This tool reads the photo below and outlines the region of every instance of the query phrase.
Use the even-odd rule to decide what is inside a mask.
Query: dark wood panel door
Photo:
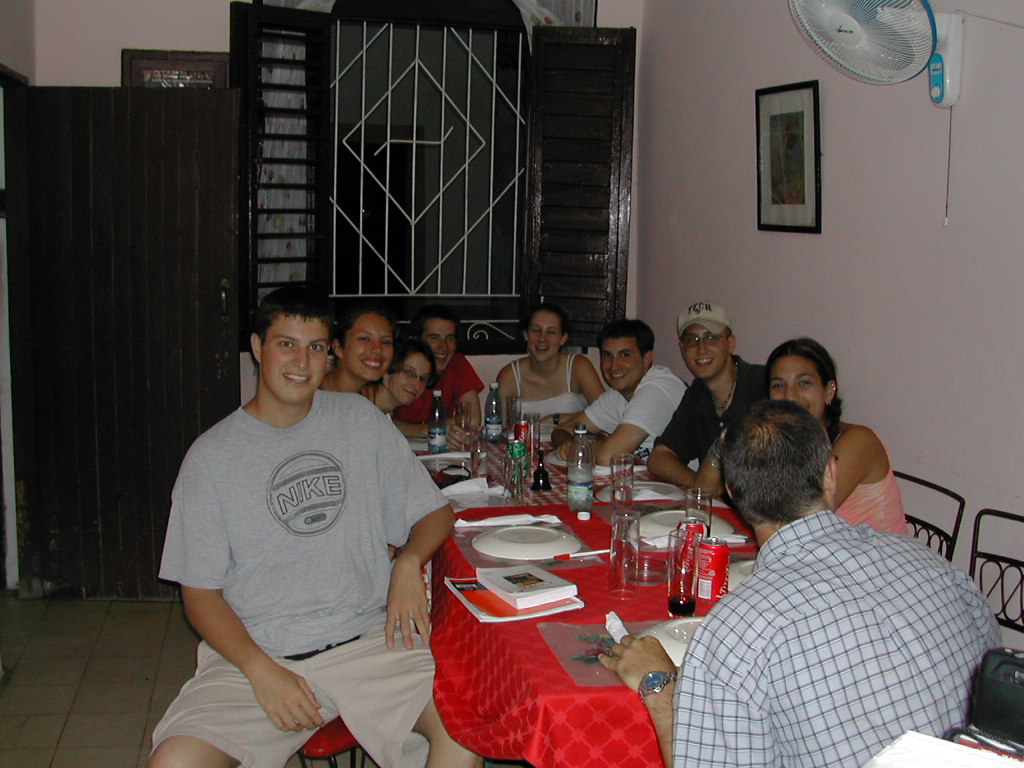
[[[30,579],[69,587],[86,597],[140,598],[172,596],[174,590],[156,580],[172,488],[180,461],[193,438],[238,406],[239,382],[236,277],[238,97],[234,90],[53,88],[24,88],[9,96],[8,146],[18,147],[10,159],[10,268],[15,458],[19,490],[19,568],[23,588]]]

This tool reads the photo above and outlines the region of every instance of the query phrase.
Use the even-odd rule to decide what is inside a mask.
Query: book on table
[[[481,622],[502,622],[533,618],[574,610],[584,607],[584,602],[577,597],[572,596],[528,608],[518,609],[503,600],[475,578],[459,578],[445,577],[445,583],[465,607]]]
[[[516,566],[492,568],[477,568],[477,580],[492,591],[500,598],[518,609],[528,608],[575,596],[578,590],[576,584],[535,565],[526,564]]]

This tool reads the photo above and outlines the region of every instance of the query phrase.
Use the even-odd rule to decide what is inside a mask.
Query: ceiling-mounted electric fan
[[[928,70],[929,94],[937,106],[952,107],[959,98],[962,49],[963,17],[961,13],[934,13],[926,0],[789,0],[791,14],[803,36],[829,64],[853,79],[874,84],[892,84],[911,79],[922,71]]]

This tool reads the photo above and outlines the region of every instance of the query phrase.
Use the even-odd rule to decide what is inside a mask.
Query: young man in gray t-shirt
[[[453,514],[402,436],[371,403],[360,396],[317,391],[327,368],[331,312],[307,290],[288,286],[263,299],[251,342],[259,368],[256,397],[198,438],[185,457],[174,490],[160,577],[180,583],[186,614],[201,637],[197,670],[155,729],[149,766],[282,766],[315,729],[340,713],[360,743],[381,767],[416,763],[414,731],[429,741],[428,766],[480,766],[483,761],[450,739],[432,703],[433,661],[428,647],[430,620],[421,570],[451,530]],[[388,556],[388,545],[402,548],[392,563]]]

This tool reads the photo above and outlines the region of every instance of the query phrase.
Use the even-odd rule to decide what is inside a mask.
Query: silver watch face
[[[661,692],[674,678],[674,675],[661,671],[651,671],[646,674],[642,680],[638,691],[643,698],[647,695]]]

